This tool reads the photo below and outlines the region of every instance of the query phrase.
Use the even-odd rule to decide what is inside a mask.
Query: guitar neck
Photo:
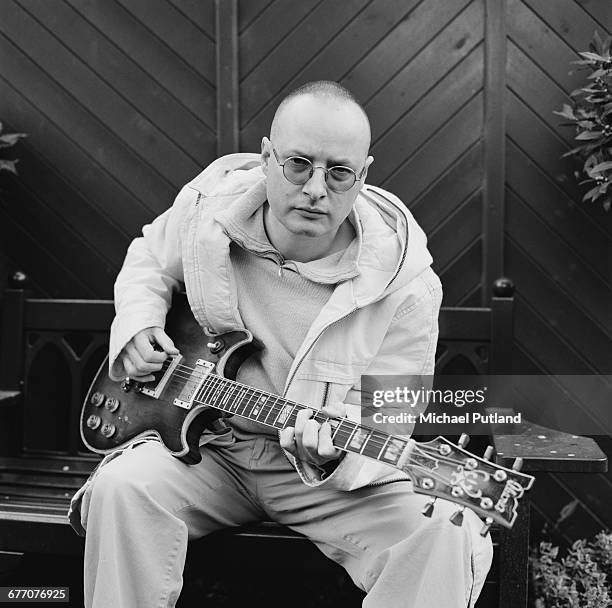
[[[210,374],[204,381],[194,401],[199,404],[215,408],[232,415],[236,415],[264,425],[278,429],[295,426],[298,411],[312,408],[216,375]],[[409,443],[408,440],[356,423],[345,418],[332,419],[316,409],[312,417],[319,422],[328,421],[332,429],[332,441],[334,446],[343,451],[356,453],[396,466]]]

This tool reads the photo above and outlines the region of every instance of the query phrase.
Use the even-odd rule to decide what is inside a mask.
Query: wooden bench
[[[82,555],[83,542],[68,525],[65,512],[70,498],[99,460],[82,445],[78,429],[82,401],[92,378],[107,352],[108,331],[114,312],[112,301],[35,299],[28,297],[24,276],[18,273],[3,296],[0,341],[0,553],[27,554]],[[443,308],[440,317],[440,335],[437,356],[437,373],[508,373],[511,369],[513,286],[508,280],[497,280],[490,308]],[[556,441],[572,443],[571,456],[551,456],[547,444],[537,437],[553,432],[526,423],[513,430],[514,436],[493,433],[491,439],[497,452],[496,461],[507,466],[517,457],[523,458],[525,471],[606,471],[606,457],[591,439],[557,433]],[[477,607],[523,608],[526,604],[529,521],[529,500],[525,498],[521,504],[519,519],[511,531],[492,527],[496,559]],[[219,542],[228,547],[256,538],[262,543],[288,541],[295,547],[299,535],[277,525],[265,522],[193,543],[189,554],[198,555],[200,544]]]

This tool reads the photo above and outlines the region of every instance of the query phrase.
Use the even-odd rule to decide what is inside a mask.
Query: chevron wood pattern
[[[612,431],[610,407],[612,356],[612,276],[611,271],[612,217],[596,206],[580,203],[582,193],[572,175],[580,163],[560,157],[573,146],[573,134],[552,111],[561,107],[570,92],[583,84],[584,74],[572,69],[570,62],[578,59],[577,52],[586,49],[594,31],[609,34],[612,27],[612,6],[607,2],[564,0],[552,3],[541,0],[507,0],[507,36],[505,269],[518,285],[515,336],[518,368],[526,374],[598,374],[596,390],[585,393],[577,382],[556,382],[539,375],[522,392],[530,417],[551,425],[555,420],[580,424],[588,420],[590,428],[599,432],[601,445],[610,452],[609,435]],[[575,475],[539,477],[533,496],[535,508],[533,525],[537,529],[545,523],[567,542],[612,525],[609,502],[612,492],[612,478],[609,473],[594,479]],[[559,522],[561,507],[568,505],[575,509],[565,521]]]
[[[597,28],[602,34],[612,28],[612,5],[606,0],[221,0],[222,14],[213,0],[3,0],[0,4],[0,117],[9,131],[25,131],[30,135],[18,148],[20,177],[0,174],[0,273],[16,268],[25,269],[39,294],[60,297],[111,297],[112,285],[128,244],[144,224],[168,207],[183,183],[216,157],[218,146],[257,152],[279,101],[290,90],[311,79],[334,79],[348,86],[368,110],[373,127],[371,182],[398,193],[427,232],[435,266],[444,281],[444,305],[482,306],[495,272],[512,277],[517,285],[515,348],[518,368],[525,373],[602,374],[596,391],[546,380],[524,387],[524,399],[532,418],[549,425],[559,416],[589,419],[604,434],[610,433],[609,407],[612,331],[612,214],[580,202],[582,192],[572,175],[577,162],[560,156],[572,146],[572,134],[553,113],[583,80],[570,66]],[[591,478],[548,476],[536,486],[534,526],[554,525],[564,504],[576,504],[575,512],[558,528],[560,537],[570,539],[612,523],[607,505],[612,494],[612,474]],[[236,53],[236,64],[219,55],[219,48]],[[506,145],[495,144],[501,128]],[[612,456],[612,441],[600,439]]]

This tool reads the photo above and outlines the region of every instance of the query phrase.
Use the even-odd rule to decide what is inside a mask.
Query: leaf
[[[27,134],[21,133],[12,133],[8,134],[0,135],[0,147],[9,147],[15,145],[19,139],[27,137]]]
[[[594,79],[602,77],[606,75],[607,71],[604,69],[598,69],[591,74],[586,78],[590,79]]]
[[[589,200],[590,199],[595,200],[598,196],[600,194],[599,189],[600,191],[600,186],[596,186],[590,190],[584,195],[582,200],[585,202]]]
[[[604,199],[603,204],[604,210],[607,212],[609,212],[612,205],[612,198],[609,198],[605,200]]]
[[[581,133],[574,138],[577,140],[591,140],[598,139],[602,137],[603,133],[598,131],[587,131]]]
[[[562,155],[562,158],[577,154],[578,153],[582,152],[583,148],[582,146],[580,147],[578,147],[574,148],[567,152]]]
[[[0,170],[6,170],[15,174],[17,174],[16,165],[18,161],[18,160],[13,161],[0,159]]]
[[[575,115],[572,107],[568,104],[563,104],[562,109],[561,111],[554,111],[553,113],[560,116],[573,120],[577,119]]]
[[[592,167],[591,171],[595,172],[599,172],[604,171],[610,169],[612,169],[612,161],[606,161]]]
[[[575,511],[579,503],[578,499],[575,499],[564,506],[561,510],[558,518],[555,525],[558,525],[571,516]]]
[[[586,58],[596,62],[606,62],[607,60],[608,59],[596,53],[588,52],[589,51],[585,51],[583,52],[579,52],[579,55]]]

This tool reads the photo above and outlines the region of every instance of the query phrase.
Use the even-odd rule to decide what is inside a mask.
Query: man
[[[191,467],[172,457],[157,441],[142,442],[108,458],[72,503],[75,527],[86,529],[85,597],[87,607],[173,607],[180,592],[187,541],[224,527],[271,518],[308,536],[327,556],[341,564],[367,595],[363,605],[370,608],[463,608],[474,605],[491,562],[491,539],[479,537],[480,520],[467,510],[462,528],[447,521],[456,507],[442,501],[431,519],[420,515],[426,499],[414,494],[403,473],[356,454],[344,455],[333,446],[330,424],[314,421],[312,410],[322,408],[329,417],[347,416],[359,419],[359,391],[361,374],[433,374],[441,290],[422,231],[396,196],[364,184],[371,163],[369,123],[365,112],[348,91],[336,83],[324,81],[303,85],[279,104],[268,139],[263,137],[261,155],[231,155],[216,161],[182,190],[172,208],[155,220],[131,246],[116,284],[116,315],[111,334],[111,377],[147,380],[177,348],[163,329],[173,290],[184,283],[193,313],[201,325],[217,333],[246,326],[265,347],[243,363],[237,379],[241,382],[313,407],[299,412],[294,426],[278,433],[258,423],[234,417],[226,434],[204,433],[201,442],[202,463]]]

